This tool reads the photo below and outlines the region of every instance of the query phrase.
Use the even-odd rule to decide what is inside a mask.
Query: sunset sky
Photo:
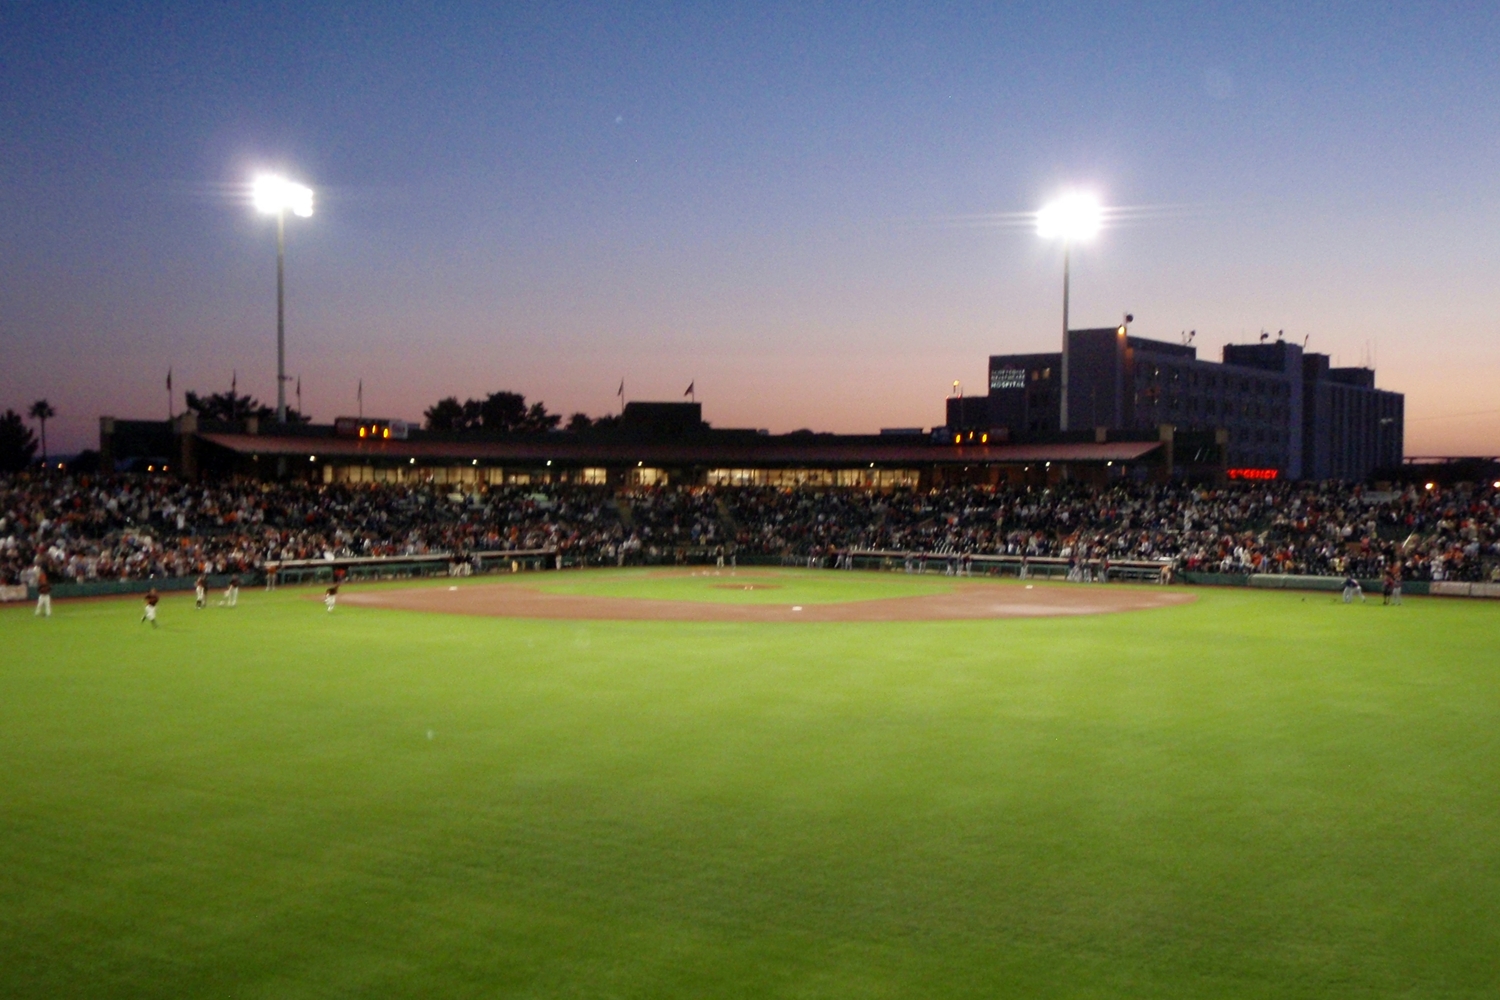
[[[357,379],[364,379],[366,414],[416,419],[438,397],[511,389],[565,413],[611,411],[621,377],[631,399],[677,399],[691,381],[715,426],[858,431],[939,423],[952,381],[982,394],[988,354],[1057,349],[1061,316],[1061,248],[1038,238],[1026,215],[1062,190],[1092,190],[1117,219],[1073,258],[1073,325],[1106,325],[1131,311],[1136,335],[1173,339],[1194,328],[1201,356],[1278,329],[1347,365],[1374,360],[1379,385],[1406,393],[1408,454],[1500,454],[1500,18],[1492,4],[1108,4],[471,5],[18,3],[0,10],[0,410],[47,397],[61,414],[48,428],[55,453],[95,445],[98,416],[164,417],[169,365],[178,391],[239,388],[275,401],[275,224],[251,211],[245,186],[258,171],[277,170],[317,190],[316,215],[288,221],[288,367],[318,421],[354,411]]]

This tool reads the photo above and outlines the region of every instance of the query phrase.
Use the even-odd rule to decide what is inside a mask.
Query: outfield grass
[[[17,608],[0,609],[0,996],[74,997],[1496,997],[1500,981],[1500,605],[1437,599],[1346,607],[1325,596],[1201,589],[1193,606],[1097,617],[918,624],[737,625],[524,621],[346,608],[326,615],[313,590],[245,591],[239,608],[193,612],[190,596],[164,599],[159,630],[139,624],[138,601],[61,602],[50,622]],[[602,574],[556,585],[623,587]]]

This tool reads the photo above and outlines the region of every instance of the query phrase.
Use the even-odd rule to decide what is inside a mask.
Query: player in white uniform
[[[195,579],[195,609],[200,610],[206,608],[206,595],[207,579],[205,575],[201,574]]]
[[[155,588],[151,588],[146,594],[144,600],[144,612],[141,621],[150,623],[153,628],[157,628],[157,607],[159,600],[159,595]]]
[[[43,571],[38,573],[37,582],[38,598],[34,614],[38,616],[51,617],[51,585],[47,574]]]
[[[328,612],[333,612],[339,587],[339,583],[335,582],[326,589],[325,596],[325,605]]]
[[[225,593],[225,604],[229,607],[236,607],[239,590],[239,579],[237,575],[232,575],[228,583]]]

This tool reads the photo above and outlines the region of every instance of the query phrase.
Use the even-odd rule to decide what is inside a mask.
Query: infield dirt
[[[1194,595],[1177,590],[1139,586],[1081,585],[1035,585],[962,580],[943,593],[830,603],[787,604],[737,603],[552,593],[539,587],[513,582],[470,585],[450,589],[429,587],[349,593],[344,602],[358,606],[465,615],[552,619],[732,622],[906,622],[1090,615],[1154,609],[1193,602]]]

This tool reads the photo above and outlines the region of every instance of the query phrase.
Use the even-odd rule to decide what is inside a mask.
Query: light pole
[[[284,296],[284,219],[287,209],[299,217],[310,217],[313,213],[313,191],[309,188],[277,176],[263,175],[254,180],[252,187],[253,202],[256,210],[264,214],[274,214],[277,219],[277,422],[286,424]]]
[[[1070,256],[1072,243],[1092,238],[1098,231],[1101,224],[1102,211],[1096,199],[1086,194],[1073,193],[1064,196],[1042,208],[1037,215],[1038,234],[1045,239],[1062,239],[1064,252],[1063,313],[1062,346],[1060,372],[1060,431],[1069,430],[1069,336]]]

